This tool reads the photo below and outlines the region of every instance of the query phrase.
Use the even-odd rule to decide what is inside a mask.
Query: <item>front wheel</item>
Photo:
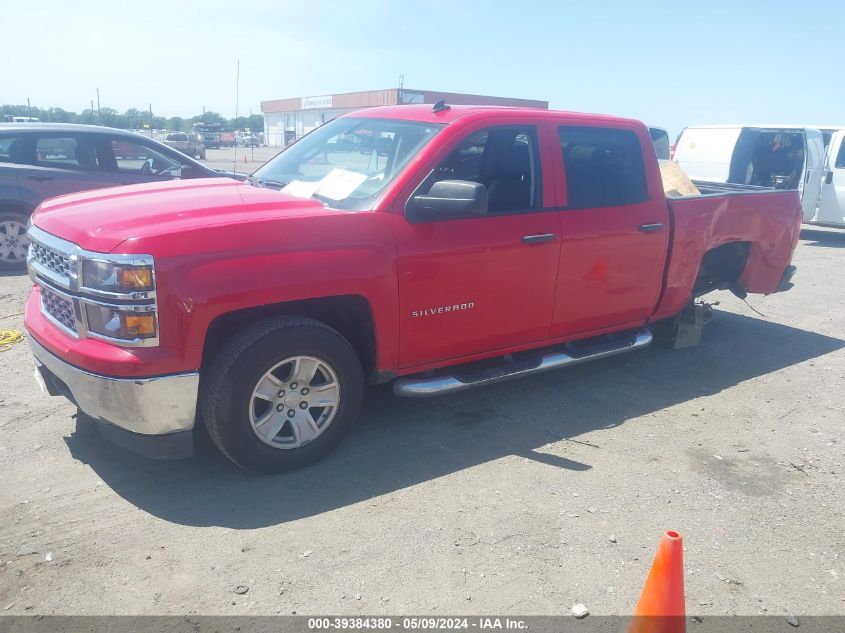
[[[0,271],[26,271],[26,260],[29,243],[27,232],[28,214],[16,211],[6,211],[0,210]]]
[[[302,317],[285,317],[266,320],[249,327],[232,338],[215,357],[201,392],[201,411],[210,436],[221,452],[243,468],[269,473],[284,472],[305,466],[325,456],[336,447],[349,431],[359,411],[363,395],[363,374],[359,360],[353,348],[339,333],[319,321]]]

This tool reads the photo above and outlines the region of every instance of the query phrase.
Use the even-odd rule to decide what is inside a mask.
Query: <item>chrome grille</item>
[[[76,322],[74,314],[74,308],[72,302],[47,288],[42,286],[41,293],[42,306],[44,311],[57,322],[73,332],[76,332]]]
[[[62,277],[66,278],[70,276],[70,258],[65,254],[45,246],[35,241],[31,241],[31,259],[44,268]]]

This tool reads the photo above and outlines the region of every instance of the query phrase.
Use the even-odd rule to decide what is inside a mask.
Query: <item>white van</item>
[[[816,213],[809,221],[810,223],[841,227],[845,228],[845,128],[829,129],[830,135],[830,141],[827,147],[826,168],[819,204]]]
[[[825,152],[822,134],[818,129],[803,126],[775,125],[733,125],[729,126],[698,126],[685,128],[679,137],[673,157],[692,180],[791,189],[799,189],[806,223],[813,219],[820,196],[824,171]]]

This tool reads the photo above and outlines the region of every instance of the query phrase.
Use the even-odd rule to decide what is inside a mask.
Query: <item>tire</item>
[[[226,343],[214,358],[200,391],[200,411],[209,436],[221,452],[240,467],[264,473],[280,473],[304,467],[326,456],[344,439],[358,415],[363,397],[364,380],[360,360],[349,342],[326,324],[306,317],[288,316],[263,320],[241,331]],[[303,385],[295,384],[294,371],[299,365],[286,363],[291,359],[302,359],[303,367],[315,360],[318,366],[312,381],[308,381],[308,395],[302,395]],[[337,393],[336,406],[323,408],[315,406],[304,408],[302,403],[309,398],[317,398],[321,389],[326,393]],[[258,428],[273,434],[274,424],[285,424],[270,437],[261,437]],[[324,426],[317,428],[314,416],[324,416]],[[298,441],[309,433],[317,435],[305,441]],[[271,371],[276,382],[268,382]],[[258,418],[271,420],[263,425]],[[269,409],[260,410],[269,401]],[[337,392],[330,385],[337,384]]]
[[[29,216],[27,212],[12,210],[0,210],[0,271],[15,272],[24,272],[26,268],[26,253],[28,248],[29,240],[26,233]]]

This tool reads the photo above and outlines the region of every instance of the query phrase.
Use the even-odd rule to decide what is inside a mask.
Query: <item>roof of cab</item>
[[[616,116],[550,110],[537,108],[497,106],[451,105],[446,109],[434,113],[432,104],[414,104],[412,105],[396,105],[367,108],[365,112],[360,110],[343,115],[347,117],[370,117],[447,124],[453,123],[458,120],[484,118],[493,114],[516,118],[528,115],[538,115],[554,119],[561,119],[571,121],[591,121],[602,120],[643,125],[640,121]]]

